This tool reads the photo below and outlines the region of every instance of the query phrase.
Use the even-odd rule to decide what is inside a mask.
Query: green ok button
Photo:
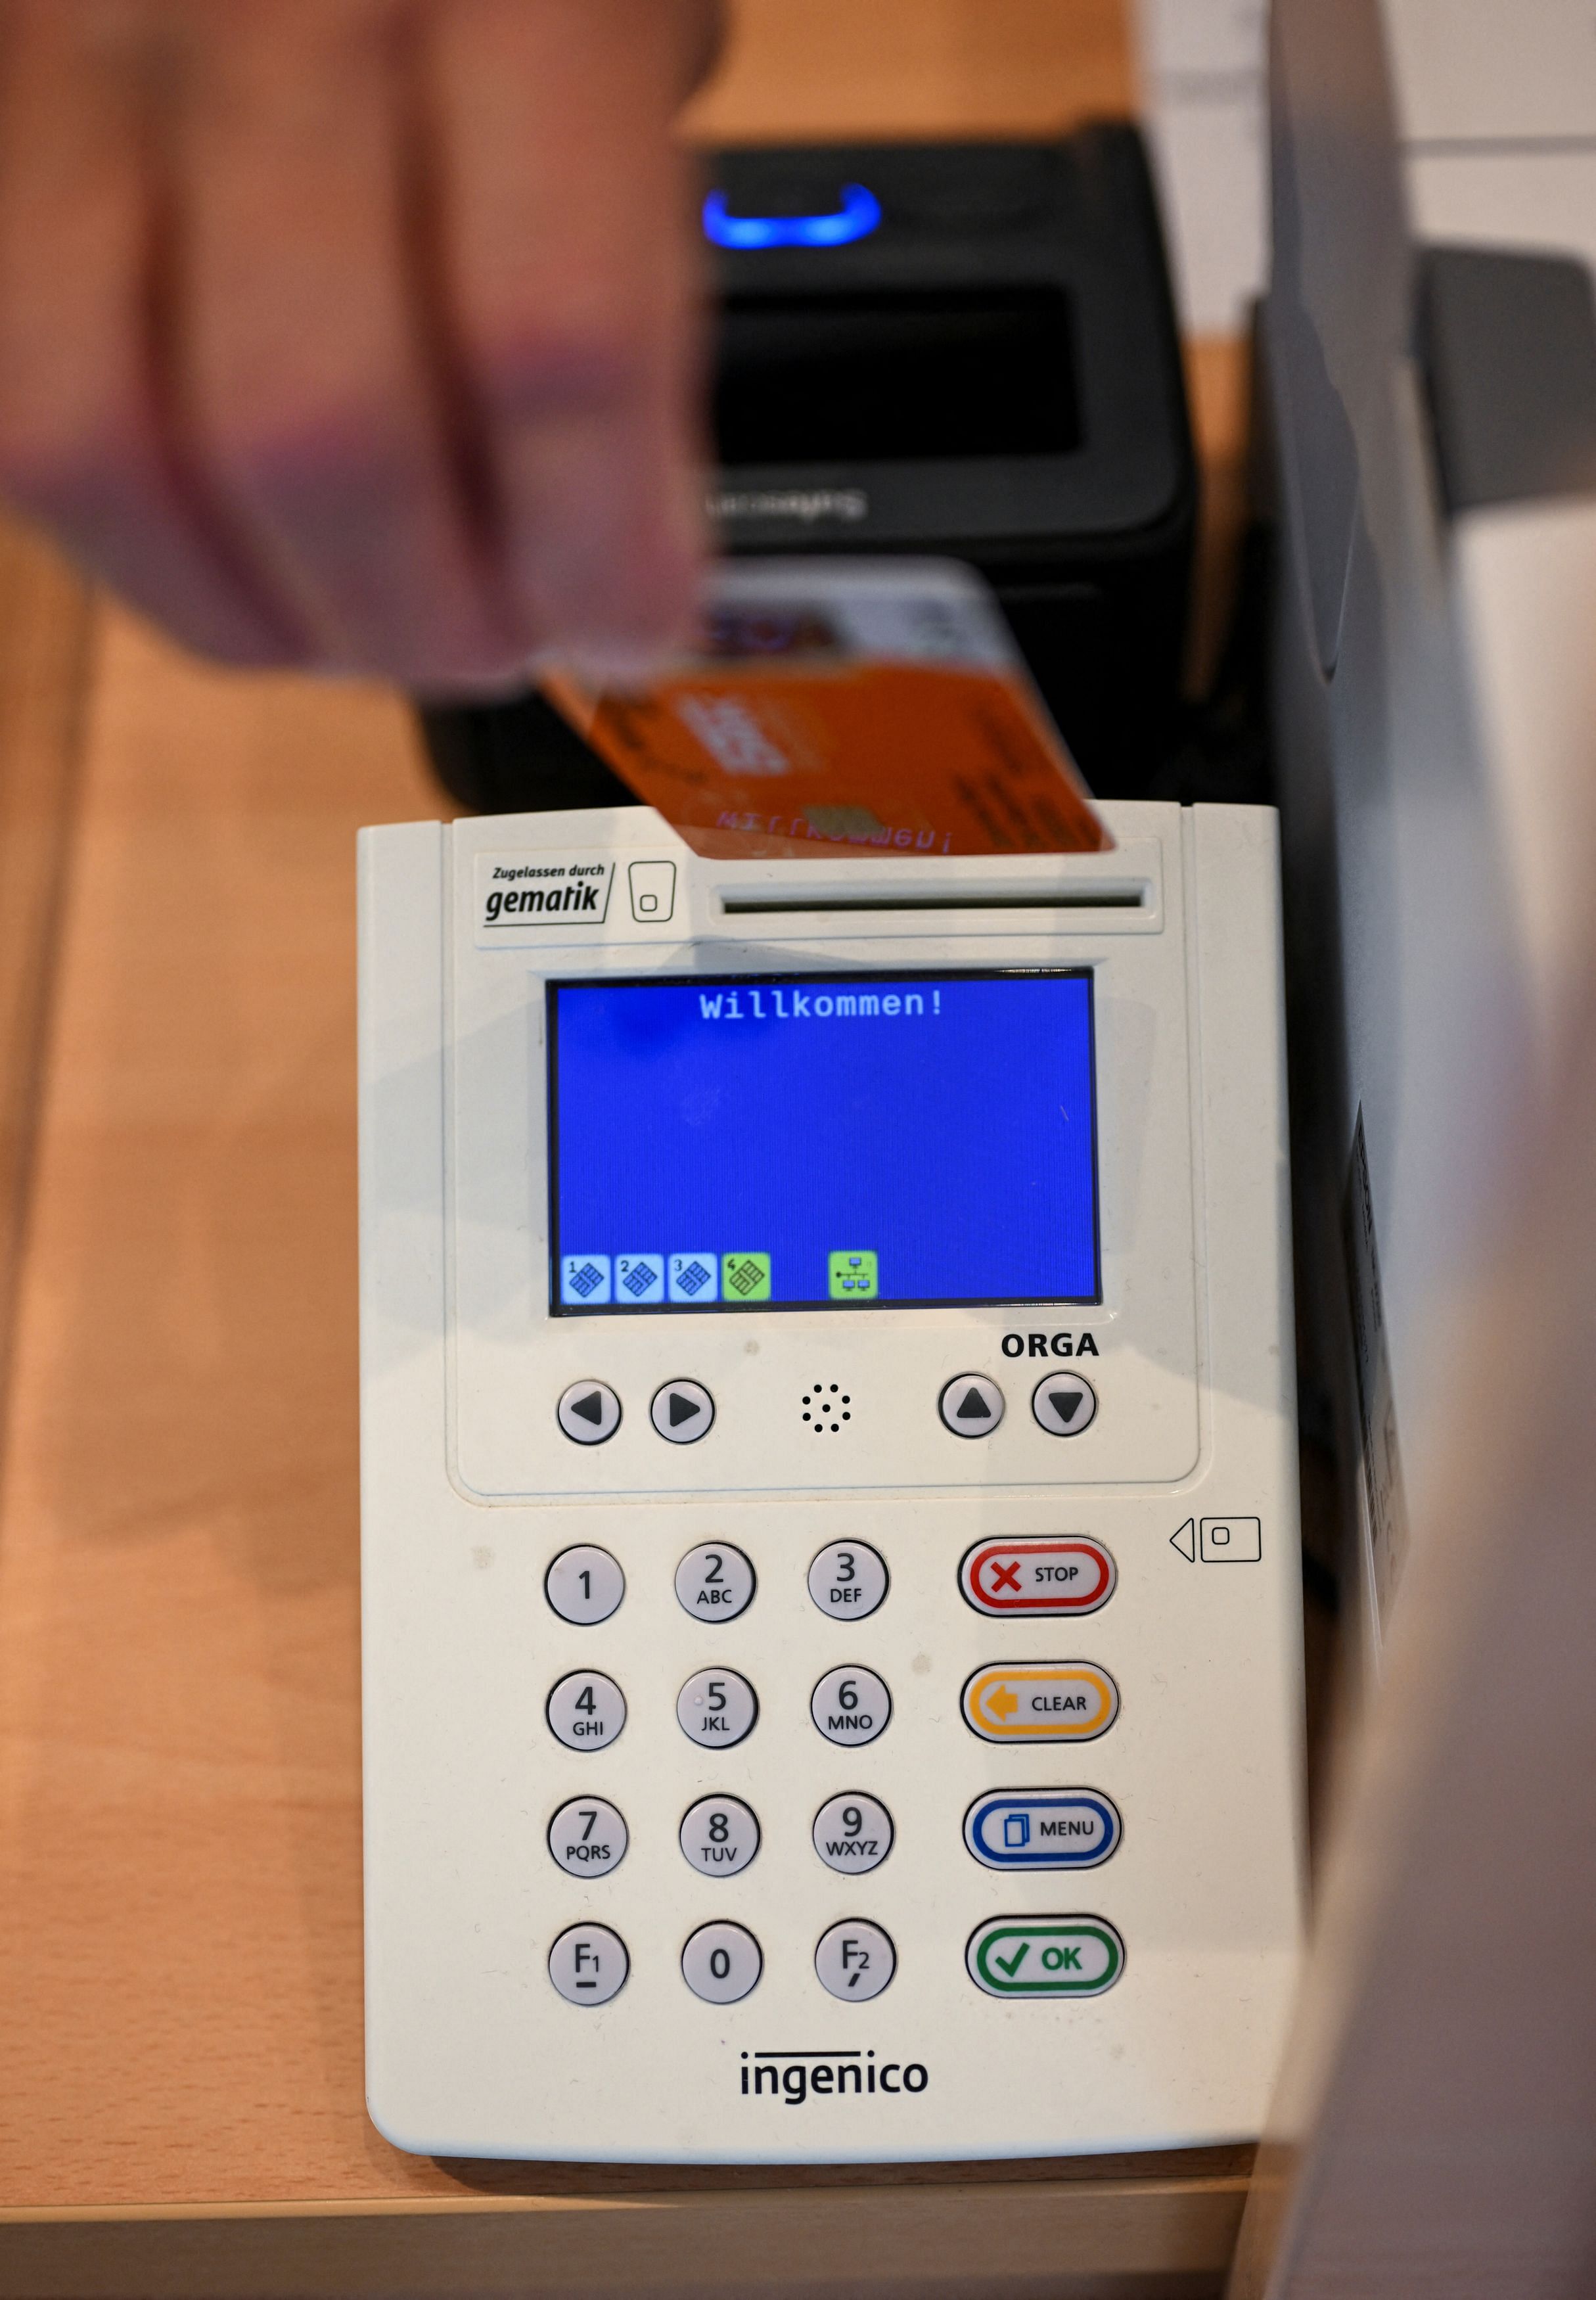
[[[991,1920],[977,1929],[967,1944],[966,1961],[970,1976],[984,1991],[1001,1997],[1075,1997],[1100,1995],[1113,1986],[1124,1969],[1125,1949],[1119,1935],[1104,1919],[1084,1916]]]

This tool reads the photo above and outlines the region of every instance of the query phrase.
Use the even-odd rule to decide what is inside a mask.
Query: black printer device
[[[749,147],[711,155],[703,221],[720,288],[709,505],[724,549],[732,554],[945,554],[971,563],[993,586],[1038,685],[1093,789],[1105,797],[1143,794],[1172,740],[1176,721],[1197,490],[1177,341],[1155,200],[1140,136],[1130,125],[1098,124],[1053,142]],[[462,804],[495,811],[611,803],[629,796],[539,696],[422,711],[441,778]]]

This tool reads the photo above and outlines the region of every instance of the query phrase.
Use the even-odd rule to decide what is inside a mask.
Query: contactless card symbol
[[[715,1301],[718,1295],[717,1272],[719,1258],[714,1253],[674,1253],[669,1259],[669,1296],[671,1302],[704,1303]]]
[[[722,1256],[721,1275],[722,1298],[727,1301],[752,1303],[769,1301],[771,1290],[771,1256],[762,1253],[728,1253]]]
[[[628,1300],[637,1306],[663,1300],[665,1296],[665,1278],[664,1257],[659,1254],[620,1254],[615,1258],[616,1298]]]
[[[561,1296],[562,1303],[594,1307],[611,1300],[611,1258],[607,1255],[578,1254],[563,1256],[561,1265]]]
[[[876,1299],[878,1292],[877,1254],[869,1251],[839,1250],[828,1254],[828,1291],[830,1298],[837,1300]]]

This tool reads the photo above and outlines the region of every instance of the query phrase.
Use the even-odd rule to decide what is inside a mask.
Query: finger
[[[150,38],[159,11],[46,0],[11,0],[0,12],[0,494],[45,522],[91,570],[195,647],[240,662],[291,662],[304,654],[304,637],[185,463],[163,399],[159,337],[167,313],[156,192],[145,159]]]
[[[453,0],[428,16],[445,177],[444,283],[499,508],[504,585],[544,644],[625,650],[674,637],[684,625],[701,550],[699,279],[688,219],[690,166],[670,136],[671,114],[702,49],[704,9],[676,0]]]
[[[682,53],[683,72],[676,92],[678,106],[696,92],[719,66],[727,47],[729,29],[725,0],[693,0],[687,10],[687,21],[685,26]]]
[[[426,688],[506,676],[529,639],[503,609],[441,417],[424,316],[415,312],[398,96],[405,83],[399,40],[409,12],[381,0],[281,0],[242,10],[204,0],[191,11],[202,59],[183,109],[179,162],[187,213],[188,375],[194,436],[209,472],[315,632],[325,662],[379,672]]]

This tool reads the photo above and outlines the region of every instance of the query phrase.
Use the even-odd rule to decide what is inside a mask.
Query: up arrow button
[[[939,1413],[943,1425],[952,1434],[962,1438],[985,1438],[995,1430],[1004,1415],[1005,1402],[1002,1391],[992,1379],[974,1372],[957,1375],[944,1384],[939,1396]]]

